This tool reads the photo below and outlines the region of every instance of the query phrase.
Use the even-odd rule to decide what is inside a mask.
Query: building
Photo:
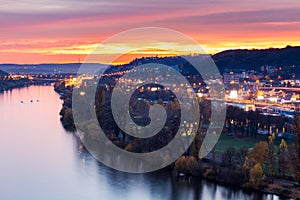
[[[244,71],[228,71],[230,72],[225,72],[223,75],[223,81],[226,88],[231,88],[231,89],[233,88],[238,89],[239,85],[242,83],[245,78],[246,74]]]

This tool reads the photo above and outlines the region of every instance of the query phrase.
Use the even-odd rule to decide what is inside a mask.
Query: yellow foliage
[[[248,157],[249,161],[251,161],[255,163],[261,163],[259,164],[263,165],[267,158],[268,154],[268,144],[265,142],[260,142],[256,144],[255,144],[254,148],[250,151],[249,150]]]
[[[287,149],[287,145],[284,139],[282,139],[281,142],[280,147],[279,145],[280,149]]]
[[[250,183],[253,187],[257,187],[256,188],[260,186],[264,178],[262,165],[259,163],[258,163],[254,165],[255,166],[250,169]]]

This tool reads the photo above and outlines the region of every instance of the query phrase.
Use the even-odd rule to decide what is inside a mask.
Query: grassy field
[[[248,148],[252,148],[258,142],[249,138],[239,138],[232,136],[227,136],[223,134],[222,134],[216,146],[216,152],[223,152],[229,147],[233,147],[237,150],[236,151],[240,149],[243,146],[247,146]]]

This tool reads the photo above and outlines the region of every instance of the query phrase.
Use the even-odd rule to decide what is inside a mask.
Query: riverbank
[[[54,85],[54,90],[60,95],[60,99],[63,101],[62,107],[59,113],[60,117],[61,116],[60,120],[64,128],[68,131],[72,132],[76,131],[76,129],[73,118],[72,109],[71,110],[72,104],[72,98],[71,100],[72,92],[73,88],[69,86],[66,87],[64,82],[62,81],[60,82],[56,82]]]
[[[192,156],[183,156],[177,160],[171,168],[173,171],[174,176],[183,177],[187,179],[187,180],[191,177],[199,177],[217,184],[221,185],[235,188],[239,188],[249,192],[254,191],[261,192],[267,194],[271,194],[279,196],[282,198],[300,199],[300,188],[297,182],[281,179],[273,179],[265,175],[263,175],[262,179],[257,186],[250,184],[247,172],[243,166],[231,166],[231,167],[221,163],[216,163],[215,161],[206,158],[202,159],[197,159]]]
[[[30,80],[26,79],[22,79],[18,80],[0,80],[0,92],[4,92],[5,91],[14,89],[19,88],[27,87],[33,84],[34,83]]]
[[[250,191],[256,191],[264,193],[273,194],[286,198],[291,198],[300,199],[300,187],[299,187],[291,181],[280,179],[276,179],[279,181],[270,182],[266,176],[267,172],[263,170],[256,172],[256,167],[259,161],[251,160],[252,163],[247,164],[246,159],[250,158],[249,147],[241,147],[237,152],[224,150],[226,152],[212,152],[209,158],[201,159],[197,159],[197,155],[191,152],[199,152],[199,147],[194,143],[192,146],[190,151],[186,153],[186,155],[180,158],[170,167],[178,173],[176,174],[183,174],[187,177],[200,177],[223,185],[235,187]],[[71,106],[72,104],[71,99],[72,91],[72,87],[65,88],[63,83],[55,84],[55,90],[61,94],[61,99],[64,100],[62,109],[60,113],[62,123],[67,130],[74,129],[75,130],[73,119]],[[107,136],[117,145],[121,148],[139,153],[144,152],[145,149],[139,146],[141,143],[138,139],[131,140],[131,138],[123,139],[127,135],[119,136],[114,134],[119,133],[121,131],[115,131],[110,135]],[[109,116],[104,109],[107,105],[103,105],[101,114],[105,116]],[[265,160],[259,164],[263,165],[267,162],[265,157]],[[106,95],[100,95],[104,100]],[[109,120],[109,117],[105,117],[105,120]],[[264,149],[261,154],[265,154]],[[235,157],[239,154],[239,158]]]
[[[0,92],[2,92],[15,89],[27,87],[33,85],[49,85],[57,81],[57,80],[54,79],[50,81],[37,80],[33,80],[25,78],[17,79],[18,80],[10,79],[6,79],[4,80],[0,78]]]

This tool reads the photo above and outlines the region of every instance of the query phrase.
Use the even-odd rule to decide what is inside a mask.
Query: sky
[[[14,0],[1,0],[0,13],[0,63],[34,64],[39,63],[63,63],[83,61],[97,46],[115,34],[135,28],[148,27],[158,27],[171,29],[184,34],[191,38],[204,48],[206,52],[213,54],[228,49],[244,49],[292,46],[300,45],[300,0],[254,0],[250,1],[232,0],[146,0],[91,0],[87,1],[79,0]],[[119,54],[118,45],[106,52],[106,57]],[[132,56],[122,56],[121,62],[126,62],[136,56],[142,56],[138,53],[128,53]],[[183,44],[178,43],[176,49],[185,48]],[[123,45],[131,46],[124,41]],[[109,59],[105,59],[101,62],[108,62]],[[140,46],[144,41],[139,41]]]

